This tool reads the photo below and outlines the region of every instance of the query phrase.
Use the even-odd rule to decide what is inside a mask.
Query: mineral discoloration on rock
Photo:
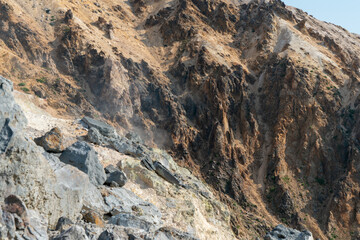
[[[56,127],[52,129],[43,136],[38,138],[35,138],[34,140],[37,145],[42,146],[45,150],[45,151],[57,153],[61,153],[65,148],[63,141],[63,135],[60,129]]]

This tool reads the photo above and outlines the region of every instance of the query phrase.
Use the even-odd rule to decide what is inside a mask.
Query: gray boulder
[[[90,128],[86,137],[89,142],[100,145],[109,145],[109,144],[111,140],[107,137],[103,136],[99,131],[98,129],[94,128]]]
[[[99,237],[98,240],[120,240],[120,237],[115,233],[112,231],[106,230],[102,232]]]
[[[69,228],[74,224],[72,220],[68,218],[64,217],[60,217],[62,218],[59,218],[58,222],[55,228],[55,230],[63,232],[61,231],[63,231]]]
[[[122,171],[111,165],[109,165],[109,166],[105,168],[105,170],[107,177],[105,184],[108,185],[115,187],[123,187],[126,183],[128,179],[127,178],[126,174]]]
[[[154,240],[197,240],[199,239],[189,233],[183,232],[171,227],[163,227],[155,231],[154,238]]]
[[[135,143],[130,140],[120,137],[115,138],[117,139],[112,139],[111,144],[112,147],[119,152],[128,155],[135,157],[139,157],[143,156],[144,152],[144,150],[141,145]]]
[[[99,189],[97,187],[90,183],[89,186],[86,191],[84,197],[83,206],[88,209],[91,209],[98,212],[103,213],[108,212],[111,210],[104,202],[104,200]]]
[[[59,200],[58,206],[56,206],[57,217],[56,221],[61,217],[66,217],[75,220],[81,210],[84,203],[84,199],[87,199],[87,193],[91,187],[91,184],[88,176],[77,168],[73,166],[65,164],[59,160],[59,158],[53,154],[51,154],[44,152],[43,155],[45,156],[54,172],[56,177],[56,181],[53,185],[52,188],[54,192]]]
[[[74,225],[57,236],[52,239],[55,240],[88,240],[88,238],[85,231],[83,227],[76,225]]]
[[[109,221],[110,224],[113,224],[121,226],[126,227],[144,230],[146,232],[153,231],[156,229],[156,225],[139,217],[129,213],[120,213],[115,216],[111,217]]]
[[[60,159],[63,163],[69,164],[76,167],[88,175],[91,183],[95,185],[102,185],[106,179],[106,175],[94,149],[87,143],[82,141],[78,141],[69,147],[61,154]]]
[[[101,121],[93,119],[89,117],[85,117],[81,120],[86,124],[87,124],[89,128],[95,128],[103,135],[109,137],[114,137],[116,136],[116,132],[114,128],[108,124],[105,123]]]
[[[301,232],[297,230],[290,228],[288,228],[282,225],[278,225],[270,232],[264,237],[264,240],[284,240],[282,239],[291,240],[313,240],[313,238],[312,233],[306,230]]]
[[[126,189],[122,188],[115,188],[110,190],[109,195],[104,198],[107,205],[112,209],[111,214],[115,216],[121,213],[128,213],[136,216],[140,219],[153,224],[157,226],[161,226],[161,213],[159,209],[154,205],[150,203],[145,201],[137,196],[132,192]],[[119,219],[119,221],[114,218],[113,221],[121,222]],[[124,220],[126,216],[124,216],[120,219]]]

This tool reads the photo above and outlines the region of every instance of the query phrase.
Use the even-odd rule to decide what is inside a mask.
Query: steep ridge
[[[240,238],[262,236],[278,222],[297,228],[307,228],[320,238],[356,239],[360,237],[359,192],[359,123],[357,119],[359,99],[360,36],[350,33],[341,27],[319,21],[300,10],[286,6],[279,0],[228,1],[220,0],[99,1],[36,1],[30,2],[2,0],[0,4],[1,11],[0,46],[1,74],[13,80],[20,90],[33,93],[42,98],[59,114],[66,114],[70,117],[84,115],[95,117],[103,116],[124,132],[136,131],[150,144],[168,149],[180,165],[185,166],[213,187],[214,193],[231,208],[231,222],[234,233]]]

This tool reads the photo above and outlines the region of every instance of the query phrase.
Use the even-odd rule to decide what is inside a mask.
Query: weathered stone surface
[[[312,233],[308,231],[304,231],[300,232],[300,231],[294,229],[288,228],[282,225],[278,225],[270,232],[264,237],[264,240],[279,240],[283,239],[292,240],[313,240],[313,238]]]
[[[106,179],[106,175],[102,166],[98,159],[97,155],[94,149],[90,145],[85,142],[78,141],[69,147],[61,154],[60,159],[64,163],[72,165],[84,172],[89,176],[90,182],[96,185],[102,185]]]
[[[153,171],[156,170],[156,166],[155,168],[153,161],[152,160],[149,156],[143,156],[141,159],[141,164],[149,170]]]
[[[120,237],[115,233],[113,231],[105,230],[105,231],[101,233],[98,239],[99,240],[120,240]]]
[[[2,132],[2,136],[0,139],[1,152],[0,153],[0,192],[4,193],[0,195],[0,201],[3,201],[5,196],[12,195],[16,195],[20,197],[27,206],[32,209],[36,209],[49,219],[50,224],[54,224],[57,219],[57,207],[60,200],[54,195],[53,186],[56,181],[54,173],[46,160],[42,155],[41,149],[32,141],[25,138],[22,131],[27,122],[23,113],[18,105],[16,104],[12,95],[13,87],[10,81],[0,77],[0,128]],[[6,137],[4,138],[4,132]]]
[[[153,231],[156,229],[156,225],[154,223],[147,221],[142,218],[139,217],[132,214],[126,213],[120,213],[110,218],[109,223],[121,226],[133,228],[140,229],[144,230],[146,232]]]
[[[72,220],[68,218],[64,217],[60,217],[56,225],[55,230],[62,232],[63,231],[67,229],[73,225],[74,224]]]
[[[109,139],[101,134],[98,129],[94,128],[90,128],[88,131],[87,138],[88,141],[95,144],[102,145],[108,145],[109,143]]]
[[[114,128],[111,126],[101,121],[93,119],[89,117],[85,117],[81,120],[89,126],[89,128],[94,128],[98,129],[101,134],[108,137],[114,137],[116,136],[116,132]]]
[[[64,148],[63,139],[63,134],[62,134],[60,129],[56,127],[52,129],[43,136],[35,139],[34,140],[36,144],[43,147],[46,151],[50,152],[59,153],[63,151],[65,147]]]
[[[156,173],[167,181],[173,184],[180,186],[182,185],[181,181],[169,170],[159,162],[157,161],[154,162],[155,171]]]
[[[64,19],[65,23],[70,23],[72,21],[73,17],[73,13],[71,9],[69,9],[65,14],[65,15]]]
[[[4,125],[3,125],[1,130],[0,131],[0,154],[4,152],[5,152],[13,134],[13,132],[9,125],[10,119],[7,118],[5,121]]]
[[[130,132],[126,134],[125,137],[130,140],[138,144],[142,144],[143,146],[144,142],[139,135],[134,132]]]
[[[48,238],[47,230],[48,228],[48,222],[46,218],[45,218],[36,211],[34,210],[28,210],[28,213],[29,225],[26,230],[23,237],[27,237],[31,239],[42,240],[47,240]]]
[[[29,223],[28,214],[26,206],[23,202],[18,196],[14,195],[9,195],[9,196],[5,198],[5,204],[4,211],[14,214],[15,214],[20,217],[20,218],[23,222],[23,224],[27,226]]]
[[[105,182],[106,185],[110,185],[118,187],[122,187],[126,184],[127,180],[126,174],[122,171],[118,169],[111,165],[109,165],[109,166],[105,168],[105,173],[106,171],[107,178]]]
[[[133,142],[125,138],[118,137],[118,138],[112,140],[111,145],[114,149],[121,153],[122,153],[136,157],[138,157],[142,156],[144,151],[143,150],[140,145],[136,144]]]
[[[59,235],[53,238],[53,240],[88,240],[88,238],[85,231],[81,226],[75,225],[74,225]]]
[[[82,214],[85,222],[92,223],[98,226],[99,227],[104,227],[105,223],[100,214],[95,211],[91,209],[86,209],[88,210],[83,210]]]
[[[97,211],[101,213],[109,212],[111,210],[109,206],[106,205],[100,191],[97,187],[90,183],[87,189],[83,198],[83,206],[86,208],[91,209]]]
[[[56,221],[61,217],[66,217],[75,220],[83,206],[85,197],[87,192],[90,187],[89,177],[84,173],[75,167],[70,165],[65,164],[58,159],[54,154],[44,153],[44,155],[50,164],[54,172],[56,177],[56,181],[53,185],[52,188],[54,192],[59,200],[58,206],[56,207],[57,217]]]
[[[13,85],[11,81],[7,79],[0,76],[0,129],[2,129],[5,124],[5,122],[8,122],[8,126],[14,131],[20,131],[26,126],[27,122],[25,116],[16,102],[15,102],[12,94],[13,90]]]
[[[8,238],[11,239],[15,237],[15,233],[16,229],[14,217],[11,213],[4,211],[3,212],[0,208],[0,239],[4,239]]]
[[[154,235],[154,240],[198,240],[198,238],[197,238],[191,234],[177,230],[177,229],[169,227],[163,227],[157,230],[156,231]]]
[[[128,213],[136,216],[140,219],[158,226],[161,224],[161,213],[157,207],[150,203],[143,200],[137,196],[132,192],[126,189],[122,188],[115,188],[110,190],[110,195],[105,197],[105,202],[112,208],[111,214],[114,216],[121,213]],[[120,219],[126,219],[124,217]]]

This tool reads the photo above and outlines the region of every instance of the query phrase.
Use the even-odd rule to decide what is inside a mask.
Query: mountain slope
[[[359,100],[360,37],[334,25],[319,21],[300,10],[285,6],[281,1],[169,0],[147,1],[142,0],[122,1],[44,1],[30,2],[2,0],[0,6],[1,10],[0,43],[0,73],[22,86],[17,87],[46,99],[48,104],[59,114],[71,116],[89,115],[95,117],[103,116],[124,132],[135,130],[151,144],[163,147],[170,151],[180,165],[185,166],[212,186],[220,199],[232,208],[232,229],[240,238],[262,235],[274,225],[281,222],[297,228],[307,227],[317,237],[324,239],[336,236],[343,239],[356,239],[360,237],[359,192]]]

